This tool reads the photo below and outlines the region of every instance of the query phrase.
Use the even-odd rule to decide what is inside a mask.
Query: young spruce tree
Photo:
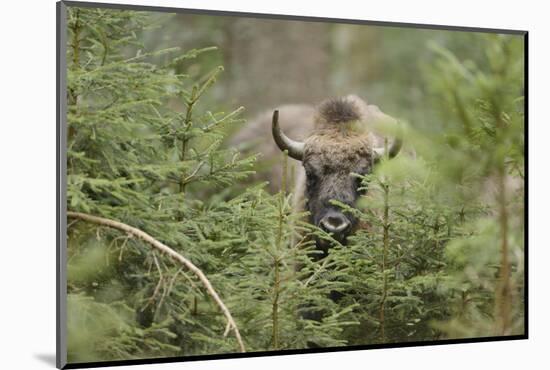
[[[173,71],[184,69],[186,61],[216,48],[209,47],[181,54],[177,48],[152,52],[145,51],[138,40],[154,22],[150,13],[129,11],[68,7],[68,150],[67,155],[68,263],[68,357],[70,362],[174,356],[305,347],[309,339],[326,346],[348,343],[341,335],[347,311],[327,298],[332,286],[330,281],[317,278],[326,266],[309,261],[306,255],[312,244],[304,239],[299,245],[293,244],[298,216],[292,214],[289,200],[292,194],[284,190],[271,196],[258,186],[238,191],[232,185],[251,174],[254,157],[243,158],[235,151],[221,147],[225,126],[236,123],[242,108],[226,113],[207,108],[201,102],[224,69],[220,66],[196,81]],[[107,222],[98,223],[80,213],[123,223],[144,232],[194,263],[204,273],[234,319],[241,335],[232,327],[204,283],[194,271],[161,253],[136,233],[121,231]],[[327,312],[322,322],[302,319],[299,310],[306,305]],[[303,261],[308,280],[300,280],[295,268],[297,261]]]

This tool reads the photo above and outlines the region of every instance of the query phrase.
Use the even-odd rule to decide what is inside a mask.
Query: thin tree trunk
[[[384,196],[384,205],[383,228],[383,258],[382,263],[383,285],[383,289],[379,312],[380,330],[380,338],[381,342],[385,342],[385,305],[387,297],[388,283],[388,279],[386,270],[387,266],[388,253],[389,245],[389,226],[390,228],[389,219],[389,187],[387,184],[383,184]]]
[[[386,340],[385,331],[385,305],[387,297],[388,283],[388,279],[386,270],[388,261],[389,239],[389,230],[390,226],[389,217],[389,186],[384,178],[382,185],[384,195],[383,235],[383,258],[382,263],[383,285],[383,289],[379,312],[380,332],[380,339],[383,344]],[[388,140],[385,138],[385,153],[388,153]]]
[[[70,67],[72,70],[76,70],[80,69],[80,33],[82,26],[80,22],[80,10],[76,8],[74,12],[75,16],[75,22],[71,26],[72,35],[70,43],[70,49],[72,53],[72,63]],[[68,97],[67,102],[69,107],[73,107],[77,105],[78,100],[78,96],[77,92],[73,89],[69,88],[67,93]],[[69,141],[74,137],[76,133],[75,129],[73,125],[69,125],[68,130],[68,139]]]
[[[501,165],[498,176],[499,185],[498,197],[500,232],[500,249],[501,255],[499,277],[496,292],[497,328],[497,334],[502,335],[506,335],[510,334],[511,324],[512,291],[511,284],[511,270],[509,258],[508,231],[509,226],[507,204],[506,183],[505,185],[506,175],[504,165]]]
[[[272,341],[273,349],[279,349],[279,305],[280,285],[281,281],[280,276],[280,259],[278,255],[282,247],[284,218],[284,204],[286,197],[286,188],[288,165],[288,154],[286,150],[283,154],[283,162],[282,185],[279,195],[278,209],[279,217],[276,245],[277,249],[273,258],[274,268],[274,283],[273,290],[272,313]]]

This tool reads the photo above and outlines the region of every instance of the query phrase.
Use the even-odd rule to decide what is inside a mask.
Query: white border
[[[3,348],[2,367],[31,369],[52,368],[55,351],[55,66],[55,0],[28,0],[6,2],[1,13],[2,85],[3,89],[1,150],[2,172],[0,209],[2,217],[2,291],[1,308]],[[549,279],[546,273],[550,262],[546,210],[550,210],[547,155],[549,128],[547,107],[550,60],[548,12],[543,1],[523,1],[519,2],[458,0],[453,2],[437,1],[396,1],[388,0],[373,2],[342,0],[329,2],[280,0],[269,2],[206,0],[133,0],[112,2],[117,3],[281,14],[494,28],[522,29],[529,31],[530,119],[530,243],[529,247],[530,265],[529,290],[530,306],[530,340],[472,344],[271,357],[153,365],[145,365],[139,368],[174,369],[256,369],[260,367],[266,369],[294,368],[337,369],[341,367],[383,369],[490,369],[546,368],[548,361],[544,352],[548,350],[550,299],[546,288]]]

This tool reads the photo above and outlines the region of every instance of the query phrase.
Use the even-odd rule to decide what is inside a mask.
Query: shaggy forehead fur
[[[370,141],[368,134],[352,133],[343,133],[339,130],[324,130],[309,137],[305,142],[304,155],[304,161],[311,165],[323,167],[323,172],[327,172],[354,171],[356,167],[365,162],[364,165],[368,165],[372,156]]]
[[[353,100],[346,98],[335,98],[329,99],[321,103],[317,109],[318,114],[316,120],[332,124],[336,124],[356,121],[360,120],[361,116],[359,108]]]
[[[372,159],[371,147],[371,136],[361,128],[361,115],[360,110],[353,100],[343,98],[326,100],[318,106],[315,122],[315,130],[305,142],[304,155],[304,161],[313,164],[321,164],[325,167],[333,167],[326,170],[351,170],[362,162]]]

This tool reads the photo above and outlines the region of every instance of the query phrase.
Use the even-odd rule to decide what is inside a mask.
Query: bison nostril
[[[327,219],[327,223],[333,226],[334,227],[338,227],[344,223],[345,221],[340,217],[332,216],[328,216]]]
[[[327,231],[333,233],[340,233],[348,229],[351,223],[344,216],[338,215],[330,215],[323,218],[320,223],[323,228]]]

